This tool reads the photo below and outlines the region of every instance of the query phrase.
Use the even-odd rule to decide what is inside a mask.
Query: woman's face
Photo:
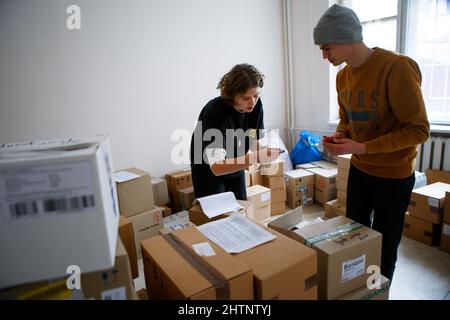
[[[262,90],[258,87],[248,89],[245,93],[241,94],[238,94],[234,99],[234,108],[239,112],[246,112],[248,113],[252,111],[258,101],[258,100],[260,96],[260,90]]]

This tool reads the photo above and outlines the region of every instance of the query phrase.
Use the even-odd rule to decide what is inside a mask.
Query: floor
[[[399,249],[395,275],[390,289],[389,300],[450,300],[450,255],[440,250],[436,247],[430,247],[407,237],[403,237]],[[315,205],[305,209],[305,219],[313,219],[324,215],[323,206]],[[146,287],[143,274],[143,263],[141,258],[139,264],[140,277],[134,280],[136,291]]]

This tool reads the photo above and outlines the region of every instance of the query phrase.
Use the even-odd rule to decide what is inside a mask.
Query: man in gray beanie
[[[417,145],[426,141],[429,136],[429,124],[421,91],[421,72],[416,62],[410,58],[379,48],[369,48],[363,42],[362,27],[357,15],[349,8],[335,4],[325,11],[313,32],[314,43],[320,47],[324,59],[337,66],[345,62],[346,66],[338,73],[336,80],[340,120],[335,134],[331,137],[333,142],[323,141],[324,150],[334,155],[345,154],[352,154],[351,163],[347,183],[346,213],[349,218],[374,229],[382,233],[381,273],[392,281],[397,257],[397,250],[401,239],[404,221],[415,179],[415,161]],[[373,221],[370,219],[373,210]]]

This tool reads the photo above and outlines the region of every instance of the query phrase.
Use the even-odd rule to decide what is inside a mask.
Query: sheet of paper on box
[[[229,217],[204,224],[198,227],[201,232],[212,241],[229,253],[237,253],[242,252],[274,239],[274,235],[249,220],[238,214],[235,214]]]
[[[139,175],[126,171],[122,171],[118,172],[115,172],[113,176],[115,181],[120,183],[123,182],[131,180],[139,177]]]
[[[197,199],[199,202],[204,213],[210,218],[212,218],[225,213],[233,212],[239,210],[243,208],[237,201],[233,192],[226,192],[204,197]]]

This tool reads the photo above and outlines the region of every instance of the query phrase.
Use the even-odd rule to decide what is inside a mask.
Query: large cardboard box
[[[314,186],[314,179],[315,181],[314,173],[301,169],[297,169],[285,173],[285,177],[286,181],[288,187],[294,188],[302,186]]]
[[[178,191],[179,197],[180,208],[183,210],[187,210],[191,208],[194,202],[195,198],[194,190],[193,187],[188,187],[190,188],[185,188]]]
[[[286,201],[286,189],[284,188],[280,188],[282,189],[271,189],[271,204],[275,203],[284,202]]]
[[[128,220],[125,217],[121,216],[119,218],[119,235],[122,242],[128,254],[130,262],[131,271],[133,279],[139,277],[139,273],[137,257],[136,241],[135,240],[133,226],[132,222]]]
[[[440,244],[440,249],[448,253],[450,253],[450,223],[444,222],[443,222],[442,226],[442,230]]]
[[[187,188],[192,187],[192,175],[190,170],[184,170],[175,172],[166,174],[166,182],[167,180],[169,194],[171,205],[173,212],[178,212],[182,210],[179,199],[179,195],[178,191]]]
[[[285,180],[283,176],[263,176],[264,178],[264,186],[269,188],[272,190],[281,189],[285,189],[286,187]]]
[[[81,287],[86,299],[105,300],[134,300],[134,285],[132,280],[130,264],[126,249],[119,238],[117,242],[117,248],[114,267],[109,269],[90,273],[81,273]]]
[[[259,185],[255,185],[248,188],[247,189],[247,200],[252,202],[254,207],[254,208],[258,208],[270,205],[271,201],[271,190],[263,186]]]
[[[123,173],[130,174],[136,177],[127,178],[130,180],[118,181],[116,180],[120,212],[124,217],[129,217],[136,214],[149,210],[154,207],[153,191],[151,183],[151,178],[149,174],[141,169],[133,168],[130,168],[118,171],[115,175]]]
[[[317,299],[317,257],[315,252],[309,248],[271,229],[266,229],[277,237],[273,240],[243,252],[236,254],[235,257],[239,259],[253,271],[254,279],[254,295],[256,300],[268,300],[272,299],[287,300],[313,300]]]
[[[274,162],[265,164],[261,164],[260,171],[261,171],[261,175],[266,176],[284,176],[284,162],[282,161],[278,161]]]
[[[144,255],[144,271],[147,291],[150,299],[199,299],[203,300],[216,299],[249,300],[253,299],[253,277],[252,270],[238,259],[225,251],[208,239],[195,227],[184,228],[163,236],[158,236],[144,240],[142,244]],[[194,245],[205,247],[212,252],[207,256],[195,251]],[[210,281],[214,281],[215,285]]]
[[[439,182],[437,182],[432,184],[413,190],[410,201],[408,210],[410,215],[425,220],[429,221],[435,224],[440,224],[442,220],[444,205],[445,193],[450,191],[450,184]]]
[[[254,208],[253,202],[249,201],[237,200],[239,204],[244,208],[237,211],[224,214],[211,218],[208,217],[203,211],[199,203],[196,203],[193,207],[189,209],[189,220],[197,226],[213,221],[228,217],[229,215],[237,212],[252,220],[256,222],[261,222],[270,218],[270,205],[258,208]]]
[[[315,173],[315,200],[318,202],[323,204],[327,202],[336,198],[337,196],[336,180],[337,178],[337,170],[333,169],[317,168],[313,168],[308,171]]]
[[[159,230],[163,228],[163,216],[162,209],[158,207],[153,209],[131,217],[127,218],[133,225],[134,237],[135,235],[136,253],[139,260],[142,256],[142,253],[140,245],[140,242],[145,239],[159,234]]]
[[[287,205],[291,208],[295,208],[301,206],[307,207],[313,205],[314,190],[314,186],[313,185],[309,186],[300,186],[293,188],[288,186],[286,192],[286,201]]]
[[[368,288],[367,284],[363,285],[362,287],[340,297],[336,300],[389,300],[389,295],[390,283],[389,279],[380,274],[380,283],[378,288],[374,288],[370,289]]]
[[[331,218],[337,216],[346,216],[346,204],[344,203],[339,202],[338,199],[335,199],[325,203],[325,217]]]
[[[432,223],[432,222],[413,216],[407,212],[405,215],[405,219],[404,223],[403,234],[406,236],[422,243],[430,246],[438,244],[440,236],[440,229],[441,225]]]
[[[169,202],[169,196],[167,182],[165,179],[158,178],[152,177],[151,180],[154,199],[154,201],[155,205],[160,206],[164,206],[168,204]]]
[[[318,276],[319,280],[318,291],[319,298],[328,300],[334,299],[363,286],[366,282],[369,276],[366,272],[367,267],[371,265],[380,266],[381,258],[381,245],[382,235],[374,230],[361,225],[343,216],[339,216],[325,221],[293,230],[286,229],[282,232],[292,238],[315,249],[318,256]]]
[[[258,185],[262,185],[264,184],[264,180],[261,174],[261,172],[260,170],[250,171],[250,181],[251,181],[250,185],[253,186]]]
[[[0,144],[0,262],[0,288],[67,276],[66,271],[69,265],[78,265],[83,271],[88,272],[113,267],[115,257],[119,216],[116,186],[113,180],[113,165],[108,136],[98,136],[91,139],[69,139],[38,141],[23,143]]]

